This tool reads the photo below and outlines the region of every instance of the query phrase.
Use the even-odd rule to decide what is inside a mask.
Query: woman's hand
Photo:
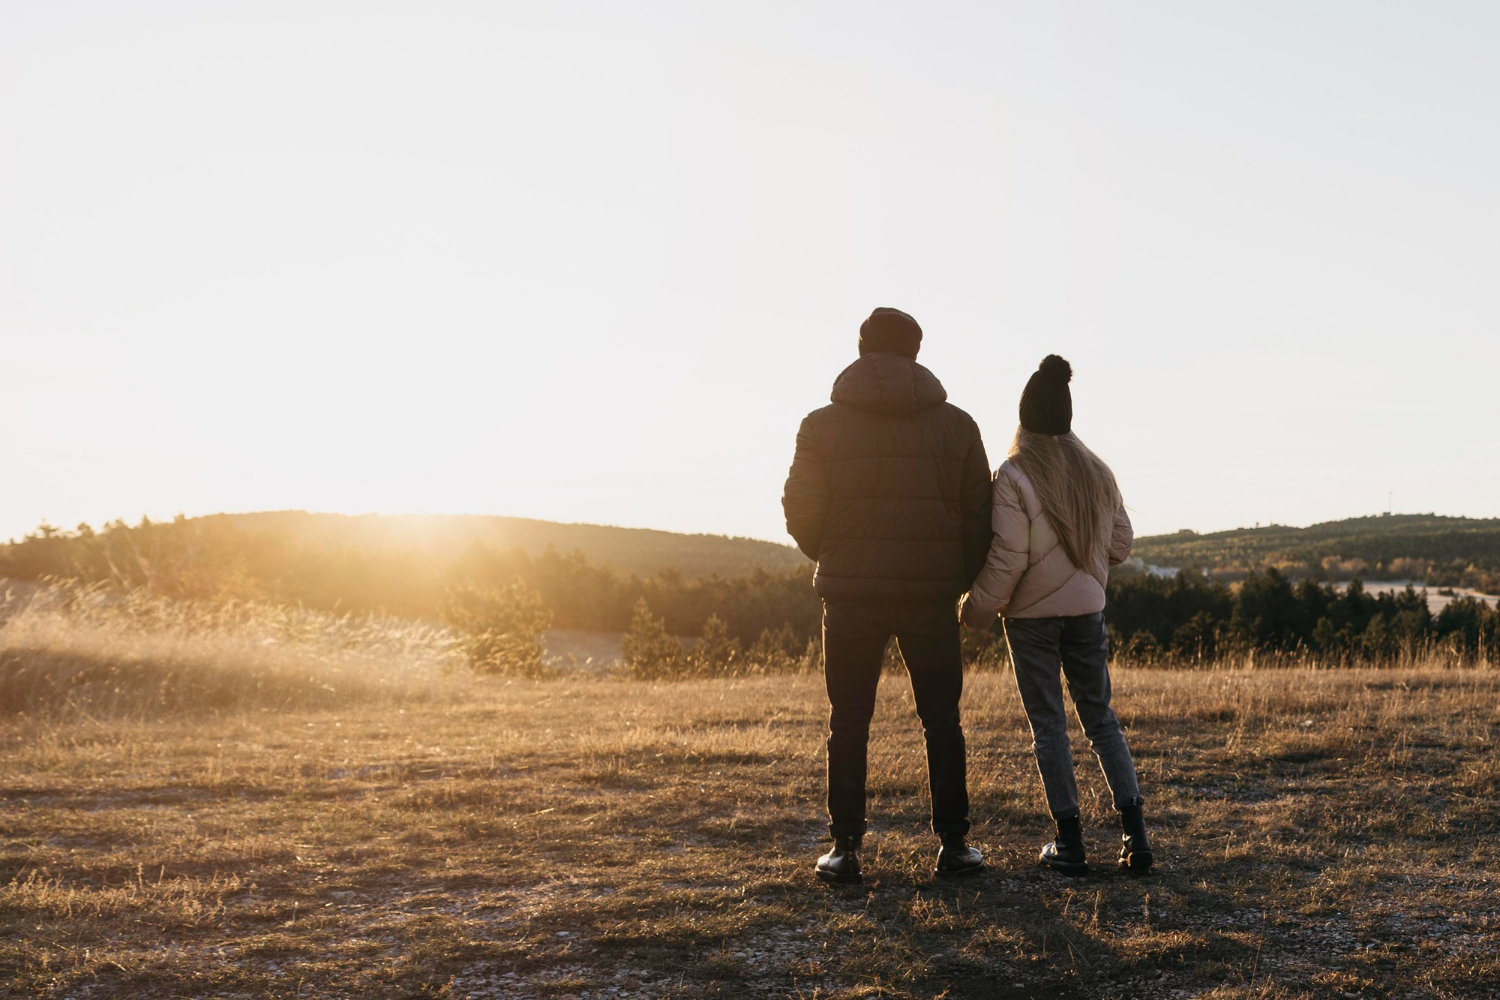
[[[960,623],[971,630],[982,631],[988,630],[993,624],[996,616],[990,615],[988,621],[983,621],[984,616],[976,612],[970,594],[965,594],[961,602],[959,612]]]

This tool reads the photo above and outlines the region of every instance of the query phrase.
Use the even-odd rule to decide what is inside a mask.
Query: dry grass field
[[[63,607],[42,604],[0,617],[0,994],[30,997],[965,997],[1264,998],[1500,996],[1500,673],[1428,667],[1376,671],[1238,670],[1187,673],[1116,668],[1117,704],[1138,757],[1161,866],[1135,880],[1112,872],[1114,833],[1091,757],[1077,751],[1095,875],[1066,881],[1033,863],[1048,828],[1013,681],[1003,672],[971,675],[965,697],[976,840],[991,861],[986,875],[950,884],[933,880],[921,742],[905,678],[887,676],[873,734],[866,884],[834,889],[813,880],[810,865],[822,848],[823,694],[817,677],[658,683],[595,677],[546,681],[477,678],[454,666],[450,640],[433,631],[292,616],[268,622],[251,613],[179,614],[160,607]]]

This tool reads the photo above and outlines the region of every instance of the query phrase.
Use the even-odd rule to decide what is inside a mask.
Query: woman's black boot
[[[1141,803],[1137,803],[1120,807],[1119,811],[1122,831],[1122,846],[1118,865],[1128,872],[1134,874],[1144,873],[1152,867],[1153,856],[1148,837]]]
[[[1045,845],[1040,854],[1041,863],[1066,875],[1080,875],[1088,872],[1081,832],[1081,822],[1078,816],[1055,818],[1057,832],[1055,841]]]

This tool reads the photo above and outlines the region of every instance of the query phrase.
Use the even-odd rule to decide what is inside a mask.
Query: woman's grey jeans
[[[1089,615],[1042,618],[1006,618],[1004,626],[1017,683],[1033,734],[1035,756],[1053,818],[1078,817],[1079,803],[1063,699],[1062,678],[1066,679],[1069,695],[1110,788],[1116,808],[1141,804],[1136,771],[1121,726],[1110,705],[1111,685],[1108,669],[1108,641],[1102,612]]]

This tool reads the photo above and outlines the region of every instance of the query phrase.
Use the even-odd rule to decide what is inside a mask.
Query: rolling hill
[[[489,590],[518,583],[539,595],[559,627],[621,630],[641,598],[678,631],[699,628],[716,611],[745,642],[754,641],[763,629],[795,622],[806,632],[818,616],[809,563],[795,548],[761,540],[489,516],[357,516],[278,511],[175,519],[169,522],[109,523],[97,531],[83,524],[73,532],[46,528],[0,547],[0,578],[19,581],[60,579],[172,597],[256,601],[321,609],[427,618],[438,616],[457,587]]]
[[[1421,514],[1405,514],[1353,518],[1301,527],[1274,525],[1201,534],[1190,531],[1139,538],[1133,554],[1150,564],[1224,571],[1251,570],[1275,565],[1296,575],[1343,577],[1360,575],[1373,579],[1393,577],[1427,579],[1430,583],[1481,586],[1480,577],[1500,577],[1500,519],[1479,519]]]
[[[553,548],[562,553],[580,551],[590,563],[646,577],[671,568],[688,577],[744,575],[759,567],[775,573],[811,565],[795,547],[757,539],[708,534],[685,534],[659,530],[557,522],[491,515],[349,515],[287,511],[220,515],[197,520],[224,519],[246,532],[274,534],[290,538],[299,544],[369,551],[420,550],[439,557],[453,557],[474,542],[496,549],[520,548],[534,556]]]

